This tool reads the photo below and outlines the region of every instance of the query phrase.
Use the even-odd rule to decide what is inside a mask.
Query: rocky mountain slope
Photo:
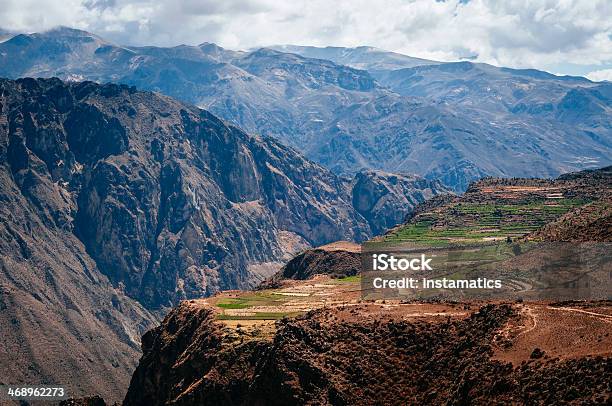
[[[18,191],[55,226],[71,232],[80,239],[100,269],[115,283],[124,286],[126,293],[150,307],[166,306],[182,298],[209,294],[223,288],[247,287],[251,279],[249,265],[281,260],[287,253],[287,246],[298,243],[317,245],[340,239],[361,240],[371,235],[369,224],[352,208],[349,185],[319,166],[307,161],[291,150],[270,139],[250,136],[235,128],[226,125],[208,113],[164,97],[139,92],[126,86],[85,83],[67,85],[58,80],[1,81],[6,124],[4,164]]]
[[[374,73],[382,71],[389,71],[420,66],[442,64],[440,62],[413,57],[368,46],[361,46],[352,48],[331,46],[325,47],[304,46],[290,45],[271,46],[271,48],[282,52],[293,53],[311,58],[330,60],[339,65],[344,65]]]
[[[54,76],[74,80],[114,81],[164,93],[201,106],[252,133],[273,136],[303,151],[305,155],[338,173],[353,173],[364,168],[382,169],[389,172],[416,173],[430,179],[438,179],[455,190],[464,191],[470,182],[486,175],[508,177],[554,176],[570,171],[609,164],[611,155],[610,100],[609,86],[582,79],[557,77],[537,71],[518,71],[465,62],[403,68],[414,61],[408,57],[359,48],[355,50],[324,50],[334,62],[268,49],[260,49],[250,52],[235,52],[207,43],[169,48],[117,46],[87,32],[62,28],[43,33],[16,36],[0,45],[0,75],[12,78],[27,76]],[[371,73],[345,66],[341,63],[372,69]],[[312,49],[291,49],[311,56]],[[377,60],[385,66],[372,66]]]
[[[577,188],[588,190],[590,185],[599,185],[600,190],[592,201],[570,211],[527,236],[528,238],[533,240],[582,242],[591,241],[607,242],[612,241],[612,166],[599,170],[585,171],[567,174],[559,177],[559,181],[566,182],[578,182]]]
[[[314,310],[296,318],[285,318],[277,323],[270,338],[263,337],[261,332],[230,327],[217,320],[214,310],[209,306],[196,302],[184,303],[169,314],[160,327],[149,332],[143,339],[144,355],[133,377],[124,405],[212,405],[216,404],[243,405],[327,404],[334,405],[471,403],[476,404],[537,402],[551,404],[566,402],[602,404],[609,400],[610,357],[549,357],[539,349],[520,365],[495,359],[500,347],[513,345],[516,339],[504,336],[523,320],[516,305],[487,305],[476,311],[460,311],[461,306],[441,305],[395,305],[366,304]],[[434,309],[443,313],[438,317],[433,312],[414,317],[409,311],[425,312]],[[600,321],[597,332],[603,332]]]
[[[39,85],[64,96],[56,100],[58,110],[66,112],[71,103],[69,89],[56,81],[40,82],[31,81],[11,82],[4,80],[0,82],[0,199],[0,329],[0,384],[21,383],[63,385],[71,396],[99,393],[112,402],[121,399],[140,353],[140,336],[159,322],[158,318],[133,299],[127,296],[121,287],[114,287],[89,254],[86,247],[74,234],[74,217],[77,207],[74,189],[68,189],[69,178],[81,176],[73,172],[79,166],[74,157],[68,160],[66,144],[57,143],[60,132],[58,119],[43,104],[50,104]],[[30,90],[21,95],[14,93],[22,86]]]
[[[612,92],[612,83],[593,83],[582,77],[558,76],[531,69],[517,69],[501,68],[481,63],[457,62],[383,72],[375,76],[380,82],[401,95],[421,97],[435,104],[442,104],[469,117],[483,126],[503,127],[511,126],[516,135],[533,134],[529,139],[530,143],[542,141],[545,133],[563,128],[567,134],[578,133],[602,141],[604,145],[610,145],[610,119]]]
[[[402,223],[409,214],[420,204],[438,195],[452,193],[437,180],[428,180],[419,176],[395,174],[372,170],[362,170],[356,174],[352,181],[352,205],[369,223],[374,235],[379,235],[395,225]]]
[[[601,242],[612,241],[612,197],[608,197],[610,198],[598,200],[572,210],[528,236],[531,239],[549,241],[567,241],[580,242],[597,241]]]

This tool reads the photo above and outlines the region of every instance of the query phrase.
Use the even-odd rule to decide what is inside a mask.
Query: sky
[[[612,0],[446,0],[336,0],[92,0],[0,0],[0,27],[19,32],[37,32],[61,25],[87,30],[121,45],[149,45],[168,46],[213,42],[230,49],[247,49],[259,46],[287,44],[322,46],[372,46],[412,56],[443,61],[470,60],[517,68],[536,68],[559,74],[583,75],[595,80],[612,80]]]

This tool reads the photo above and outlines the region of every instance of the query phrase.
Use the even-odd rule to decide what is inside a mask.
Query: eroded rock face
[[[98,115],[95,123],[82,133],[91,147],[72,153],[62,121],[68,117],[73,96],[65,93],[67,88],[57,81],[40,82],[32,81],[11,82],[0,81],[0,380],[4,384],[28,383],[33,384],[46,382],[64,386],[67,394],[76,397],[99,394],[110,402],[121,401],[140,353],[140,336],[159,322],[159,318],[110,282],[75,235],[75,216],[79,213],[78,198],[81,186],[86,183],[79,168],[85,168],[74,155],[87,162],[95,156],[106,156],[127,146],[120,132],[110,131],[116,123]],[[88,137],[94,135],[101,138],[98,143]]]
[[[367,219],[375,235],[383,233],[390,228],[403,222],[416,206],[437,195],[451,192],[438,181],[426,179],[416,175],[407,175],[393,174],[380,171],[368,170],[359,172],[352,181],[352,202],[356,210]]]
[[[288,280],[306,280],[310,279],[316,275],[329,275],[334,278],[341,278],[358,275],[362,268],[362,260],[359,247],[356,249],[330,249],[324,246],[305,250],[294,257],[284,265],[282,269],[259,285],[257,289],[262,289],[277,288],[282,286],[283,281]]]
[[[151,308],[169,306],[181,299],[209,294],[218,290],[249,286],[248,264],[277,260],[284,255],[279,237],[281,232],[295,234],[313,246],[340,239],[361,241],[372,234],[368,223],[352,207],[348,184],[321,167],[306,160],[292,150],[270,139],[250,136],[203,111],[151,93],[142,93],[126,86],[108,85],[100,86],[90,82],[68,85],[58,80],[24,80],[0,82],[5,101],[2,105],[9,125],[5,139],[6,166],[23,195],[40,210],[46,223],[72,232],[81,240],[101,271],[115,284],[123,286],[127,294]]]

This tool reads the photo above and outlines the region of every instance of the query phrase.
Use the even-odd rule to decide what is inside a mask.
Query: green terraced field
[[[215,304],[217,307],[225,309],[245,309],[254,306],[271,306],[286,302],[289,299],[285,296],[279,295],[269,291],[263,291],[259,292],[255,292],[244,294],[237,298],[224,298]]]
[[[453,203],[439,210],[419,215],[410,223],[385,236],[384,242],[415,242],[430,245],[443,245],[462,241],[471,242],[485,241],[493,239],[514,238],[520,237],[536,230],[574,208],[583,205],[587,201],[580,199],[545,200],[544,199],[525,203],[510,204],[478,203]]]

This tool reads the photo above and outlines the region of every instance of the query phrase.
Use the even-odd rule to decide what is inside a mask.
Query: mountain
[[[378,235],[400,223],[420,204],[438,195],[450,193],[449,189],[445,187],[438,181],[430,180],[414,175],[406,175],[386,173],[382,171],[368,170],[362,170],[356,174],[352,181],[352,205],[369,223],[374,235]]]
[[[42,33],[16,36],[0,45],[0,75],[12,78],[27,76],[56,76],[69,80],[113,81],[163,93],[200,106],[249,132],[274,137],[300,150],[309,158],[340,174],[352,174],[366,168],[395,173],[415,173],[430,179],[438,179],[456,191],[464,191],[472,181],[485,176],[512,177],[553,177],[567,172],[611,164],[610,85],[575,78],[559,77],[535,70],[518,71],[467,62],[438,64],[368,72],[332,62],[264,48],[248,52],[229,51],[210,43],[169,48],[117,46],[87,32],[63,28]],[[385,60],[381,55],[370,60]]]
[[[401,95],[422,97],[435,104],[442,104],[466,112],[475,117],[479,115],[484,119],[506,122],[512,119],[524,122],[530,121],[537,126],[554,125],[554,121],[575,126],[582,131],[592,130],[593,137],[607,135],[610,128],[608,117],[610,113],[610,102],[612,95],[612,85],[608,83],[594,83],[582,77],[558,76],[531,69],[518,69],[502,68],[480,63],[458,62],[390,71],[375,75],[380,82]]]
[[[209,113],[162,96],[139,92],[126,86],[110,85],[100,86],[90,82],[65,84],[58,80],[1,81],[9,132],[5,135],[6,155],[3,161],[17,187],[46,218],[47,222],[70,231],[79,238],[99,269],[115,284],[122,284],[127,294],[151,308],[170,305],[183,298],[205,295],[223,289],[249,286],[256,278],[255,266],[282,260],[292,245],[319,245],[340,239],[359,241],[372,235],[368,223],[351,205],[350,185],[321,167],[306,160],[290,149],[269,138],[250,136],[222,122]]]
[[[50,176],[62,196],[70,196],[70,202],[47,202],[44,195],[37,202],[54,216],[83,242],[94,259],[115,283],[126,283],[126,292],[150,306],[166,305],[192,294],[211,293],[219,289],[249,285],[251,266],[278,260],[291,251],[290,246],[319,245],[340,239],[360,241],[399,222],[420,202],[446,190],[440,183],[413,176],[364,171],[352,179],[340,178],[269,138],[248,135],[234,127],[228,126],[208,113],[161,96],[138,92],[126,86],[108,85],[100,86],[90,82],[66,84],[58,80],[2,81],[6,121],[9,126],[7,162],[12,171],[30,170],[30,159],[45,163],[36,169]],[[157,284],[159,275],[167,275],[169,286]]]
[[[322,47],[289,45],[280,45],[269,47],[282,52],[293,53],[310,58],[330,60],[339,65],[344,65],[374,73],[380,71],[390,71],[418,66],[441,64],[441,62],[412,57],[401,54],[367,46],[361,46],[352,48],[344,47]]]
[[[589,170],[568,174],[555,179],[528,179],[514,178],[510,179],[488,178],[472,183],[465,194],[448,199],[440,196],[415,208],[405,223],[394,228],[378,239],[396,242],[415,242],[427,244],[472,243],[509,239],[513,240],[580,241],[609,241],[611,236],[609,222],[612,199],[612,166],[595,170]]]
[[[76,179],[80,165],[69,152],[59,119],[70,107],[71,97],[67,88],[54,81],[21,81],[17,83],[0,80],[0,214],[0,357],[0,380],[1,384],[36,383],[64,386],[71,396],[100,393],[108,400],[119,401],[126,388],[140,353],[140,336],[158,323],[159,317],[125,294],[121,286],[113,286],[105,274],[87,252],[87,248],[73,232],[77,203]],[[22,87],[48,87],[45,95],[41,88],[24,91],[23,96],[15,93]],[[54,104],[63,113],[52,114],[48,106]]]

